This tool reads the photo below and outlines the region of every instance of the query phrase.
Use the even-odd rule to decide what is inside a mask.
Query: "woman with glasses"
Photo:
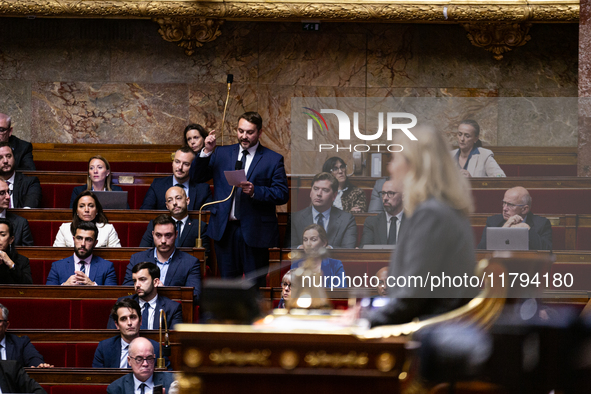
[[[461,174],[467,177],[505,177],[505,174],[493,157],[493,152],[488,149],[482,148],[482,144],[479,139],[480,127],[476,120],[468,119],[460,122],[457,134],[459,149],[452,150],[451,152],[460,170]]]
[[[32,284],[33,282],[29,260],[26,256],[19,255],[14,247],[14,228],[11,222],[4,218],[0,218],[0,284]]]
[[[282,293],[281,298],[277,307],[278,308],[285,308],[285,301],[289,299],[290,299],[291,291],[291,281],[292,269],[289,269],[284,275],[281,283],[282,289]]]
[[[122,188],[117,185],[112,185],[112,176],[109,162],[104,157],[97,155],[90,158],[88,162],[88,173],[86,185],[83,185],[75,187],[71,195],[70,208],[74,207],[74,202],[79,194],[85,190],[96,191],[122,191]]]
[[[468,218],[473,206],[468,182],[457,170],[456,164],[449,154],[449,147],[441,133],[429,128],[412,128],[417,141],[410,141],[402,132],[395,135],[392,143],[401,145],[405,148],[400,152],[394,153],[389,167],[390,178],[397,189],[404,194],[405,225],[398,238],[397,246],[390,261],[388,276],[397,278],[395,285],[387,283],[387,295],[391,298],[389,303],[370,315],[371,326],[411,322],[415,317],[421,319],[447,312],[462,305],[475,295],[478,290],[462,283],[455,286],[449,282],[433,289],[419,286],[421,280],[429,281],[430,277],[445,275],[452,278],[473,275],[476,262],[471,224]]]
[[[332,174],[339,182],[338,193],[333,205],[333,206],[347,212],[356,213],[366,212],[367,209],[365,193],[360,188],[353,186],[347,176],[347,164],[339,157],[331,157],[323,164],[322,172],[327,172]]]
[[[73,235],[80,221],[91,221],[95,223],[99,231],[96,247],[121,247],[121,245],[117,232],[112,224],[109,224],[102,207],[96,195],[89,190],[86,190],[79,194],[74,201],[72,209],[72,214],[73,220],[69,223],[63,223],[60,227],[53,245],[55,247],[74,247]]]

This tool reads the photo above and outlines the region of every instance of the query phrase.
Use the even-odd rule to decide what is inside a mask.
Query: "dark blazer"
[[[12,149],[15,160],[15,168],[22,171],[27,170],[35,171],[36,169],[33,159],[33,148],[31,143],[20,139],[14,136],[10,136],[8,142]]]
[[[529,211],[525,218],[525,223],[529,225],[530,229],[528,233],[529,237],[529,250],[552,250],[552,233],[551,224],[549,220],[543,217],[535,215],[530,212]],[[486,227],[502,227],[506,221],[501,214],[487,217],[486,226],[483,232],[481,240],[478,245],[477,249],[486,249]]]
[[[185,286],[194,288],[194,301],[198,302],[201,290],[201,286],[200,267],[198,259],[186,253],[176,249],[170,263],[164,282],[168,286]],[[152,248],[132,255],[128,264],[123,285],[128,286],[133,286],[132,274],[132,270],[134,266],[141,262],[154,262],[154,248]]]
[[[95,255],[93,255],[91,262],[90,274],[89,278],[99,285],[107,285],[114,286],[118,285],[117,277],[115,272],[113,263]],[[46,285],[60,285],[68,280],[70,276],[74,275],[75,271],[74,257],[70,255],[70,257],[54,262],[48,275]]]
[[[75,200],[78,195],[84,191],[87,190],[87,185],[81,185],[76,187],[75,187],[72,192],[71,199],[69,207],[72,208]],[[115,184],[111,185],[112,191],[123,191],[121,187]]]
[[[31,342],[28,336],[23,336],[19,337],[9,332],[5,333],[7,350],[6,348],[7,359],[16,361],[25,367],[37,366],[40,364],[44,363],[44,357],[39,353]],[[25,310],[20,312],[25,313]]]
[[[121,346],[121,334],[113,337],[100,341],[95,352],[92,368],[120,368]],[[156,357],[157,359],[159,356],[159,343],[149,338],[147,339],[152,343]],[[166,367],[170,370],[170,361],[166,357]]]
[[[163,309],[166,314],[166,321],[170,330],[174,325],[183,323],[183,320],[181,304],[159,294],[156,303],[156,313],[154,313],[154,320],[153,325],[154,329],[159,329],[160,325],[159,318],[159,310]],[[113,319],[109,318],[107,329],[117,329]],[[125,298],[131,298],[139,303],[139,296],[136,294],[130,297],[121,297],[116,301],[119,301]]]
[[[133,372],[116,380],[108,386],[107,391],[108,394],[134,394],[134,385]],[[172,373],[166,372],[153,372],[153,379],[154,385],[162,385],[168,394],[170,386],[174,380]]]
[[[335,248],[355,248],[357,240],[357,229],[354,217],[349,213],[334,207],[331,208],[327,232],[329,245]],[[292,215],[290,228],[291,234],[291,247],[294,248],[302,244],[303,231],[309,225],[314,223],[312,215],[312,207],[308,207]]]
[[[0,263],[0,284],[31,284],[33,283],[31,270],[29,260],[28,258],[19,254],[15,251],[11,258],[15,265],[13,269],[9,269],[7,265],[3,263]]]
[[[254,186],[254,193],[252,198],[245,194],[240,195],[240,223],[245,242],[249,247],[265,248],[278,246],[278,224],[276,212],[276,206],[286,204],[289,198],[289,194],[283,156],[259,144],[251,163],[246,177]],[[196,157],[191,167],[192,179],[201,182],[205,182],[213,178],[215,200],[222,200],[230,195],[232,188],[225,179],[224,171],[233,171],[240,152],[239,144],[225,146],[218,146],[210,157],[204,158]],[[229,198],[226,202],[209,206],[211,214],[208,226],[208,235],[215,241],[221,240],[226,228],[233,202],[233,198]],[[242,193],[241,188],[237,191]]]
[[[198,236],[198,228],[197,224],[198,220],[193,220],[189,217],[186,223],[183,227],[182,232],[180,235],[179,243],[179,247],[195,247]],[[152,234],[153,228],[153,219],[149,223],[140,243],[139,247],[155,247]],[[207,228],[207,224],[203,221],[204,217],[202,217],[201,228],[201,235],[206,254],[209,254],[209,237],[205,236]]]
[[[12,223],[14,230],[14,234],[15,238],[14,242],[14,246],[33,246],[34,244],[33,238],[27,219],[19,216],[7,210],[6,213],[6,218]]]
[[[24,208],[22,207],[38,208],[41,206],[42,192],[41,186],[38,178],[33,176],[25,176],[20,172],[16,172],[14,182],[12,199],[13,199],[14,208]]]
[[[388,244],[387,219],[385,212],[383,212],[375,216],[367,217],[364,223],[363,232],[359,247],[360,249],[365,245],[384,245]],[[400,239],[400,233],[403,228],[405,219],[403,213],[401,221],[397,239]]]
[[[0,388],[3,393],[24,393],[47,394],[45,390],[34,380],[26,373],[22,365],[15,361],[9,360],[0,361]]]
[[[165,198],[166,191],[173,186],[173,175],[163,178],[155,178],[148,190],[140,209],[162,210],[166,209]],[[204,203],[211,201],[211,193],[209,185],[205,183],[199,183],[191,181],[189,183],[189,196],[190,200],[188,206],[188,210],[199,210]]]

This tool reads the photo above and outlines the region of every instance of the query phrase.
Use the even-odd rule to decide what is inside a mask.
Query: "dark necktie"
[[[86,262],[83,260],[80,261],[81,267],[80,271],[85,274],[86,273],[85,270],[85,266]]]
[[[144,309],[142,313],[142,323],[140,329],[146,329],[148,328],[148,324],[150,311],[150,305],[147,301],[144,305]]]
[[[177,220],[176,223],[177,236],[175,242],[175,247],[179,247],[179,242],[181,235],[181,230],[182,222],[181,220]]]
[[[324,217],[322,213],[319,213],[317,217],[317,225],[321,226],[321,227],[325,228],[324,223]]]
[[[142,383],[141,385],[140,383],[139,389],[140,387],[140,392],[141,394],[145,394],[145,388],[148,386],[144,383]]]
[[[396,216],[392,216],[390,220],[390,226],[389,230],[388,241],[387,241],[389,245],[394,245],[396,244],[397,232],[397,222],[398,218]]]
[[[240,188],[240,191],[237,190],[235,200],[234,215],[239,221],[240,217],[240,200],[242,192]],[[241,160],[242,164],[242,169],[246,171],[246,161],[247,155],[250,153],[246,150],[242,150],[242,156]]]

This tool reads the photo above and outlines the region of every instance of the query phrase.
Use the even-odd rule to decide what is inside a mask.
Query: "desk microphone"
[[[238,160],[237,160],[235,164],[235,170],[238,171],[242,169],[242,161]]]

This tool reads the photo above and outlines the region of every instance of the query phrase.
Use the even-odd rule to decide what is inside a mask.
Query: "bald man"
[[[525,188],[519,186],[507,190],[502,201],[502,214],[489,217],[486,223],[486,227],[522,227],[529,229],[529,250],[552,250],[552,231],[550,221],[545,218],[532,214],[531,210],[532,200],[530,194]],[[486,249],[486,228],[485,228],[480,242],[477,249]]]
[[[364,224],[363,233],[359,246],[361,249],[365,245],[395,245],[397,241],[404,218],[402,193],[396,189],[392,181],[385,181],[379,194],[382,204],[384,210],[376,216],[371,216],[366,219]]]
[[[376,287],[379,297],[383,297],[387,296],[387,289],[388,291],[387,283],[388,271],[389,267],[387,266],[386,266],[377,271],[376,276],[379,280],[377,288]]]
[[[20,171],[27,170],[36,170],[36,168],[33,159],[33,148],[31,143],[20,139],[12,135],[13,130],[11,122],[11,117],[0,112],[0,142],[8,142],[11,149],[12,149],[15,163],[15,169]]]

